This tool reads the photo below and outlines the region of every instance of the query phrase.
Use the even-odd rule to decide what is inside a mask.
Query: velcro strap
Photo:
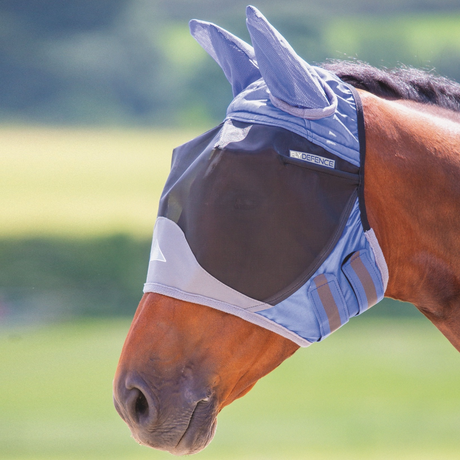
[[[316,310],[316,315],[319,323],[321,334],[323,339],[343,325],[348,321],[349,316],[342,293],[335,276],[331,274],[322,274],[315,277],[312,281],[312,287],[310,290],[310,295]]]
[[[353,254],[343,266],[342,270],[350,283],[354,291],[358,301],[360,314],[380,301],[384,296],[381,278],[371,259],[367,250],[359,250]]]

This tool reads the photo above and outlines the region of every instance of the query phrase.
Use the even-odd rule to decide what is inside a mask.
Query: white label
[[[290,157],[298,159],[314,164],[327,167],[333,169],[335,168],[335,160],[308,153],[290,150]]]

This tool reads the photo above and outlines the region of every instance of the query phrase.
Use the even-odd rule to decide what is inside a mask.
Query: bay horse
[[[331,62],[321,67],[357,89],[364,117],[366,161],[365,166],[364,200],[370,227],[374,230],[388,268],[389,277],[384,296],[414,304],[445,336],[460,352],[460,115],[460,84],[414,69],[380,70],[358,62]],[[114,382],[114,401],[116,409],[129,426],[135,439],[140,443],[178,455],[197,453],[210,442],[215,432],[217,415],[224,407],[247,393],[259,379],[273,370],[299,348],[299,342],[237,315],[171,294],[147,291],[142,298],[123,347]],[[245,50],[255,66],[246,68],[245,81],[226,72],[237,94],[254,83],[256,63],[263,70],[263,55],[257,52],[256,37],[251,34],[256,52],[255,59],[246,46],[232,39],[232,49]],[[157,260],[165,258],[159,247],[151,247]],[[218,40],[230,38],[220,29],[211,29],[218,32]],[[248,22],[259,14],[253,9],[248,12]],[[245,200],[237,202],[243,207],[254,204]],[[280,38],[266,26],[272,37]],[[217,54],[215,44],[211,51]]]

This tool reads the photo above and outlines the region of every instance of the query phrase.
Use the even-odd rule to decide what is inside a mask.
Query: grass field
[[[121,232],[145,236],[151,234],[156,216],[158,200],[169,170],[172,149],[195,136],[197,132],[121,129],[91,129],[12,127],[1,127],[0,132],[1,141],[0,154],[0,208],[2,212],[2,222],[0,226],[0,237],[43,234],[54,235],[83,236]]]
[[[273,373],[261,380],[249,394],[224,410],[219,417],[219,425],[215,439],[206,450],[194,457],[198,459],[299,459],[382,460],[395,459],[437,460],[458,459],[460,451],[460,356],[431,324],[424,320],[391,320],[375,319],[370,311],[366,316],[355,319],[324,342],[298,352]],[[49,326],[36,329],[0,329],[0,456],[1,460],[133,459],[165,459],[173,456],[139,446],[130,438],[128,430],[112,407],[111,384],[120,349],[129,325],[127,321],[110,320]]]

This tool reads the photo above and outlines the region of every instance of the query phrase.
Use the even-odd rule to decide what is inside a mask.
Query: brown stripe
[[[368,308],[376,304],[378,300],[376,290],[374,283],[370,274],[359,255],[359,251],[353,255],[350,261],[350,265],[358,277],[364,289],[367,298]]]
[[[317,292],[324,309],[327,315],[330,329],[331,333],[332,332],[339,328],[342,324],[341,321],[339,311],[330,288],[327,279],[325,275],[318,275],[314,280],[315,284],[317,288]]]

